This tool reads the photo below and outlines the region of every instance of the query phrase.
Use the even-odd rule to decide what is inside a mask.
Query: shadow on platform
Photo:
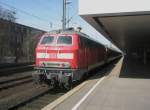
[[[87,78],[91,80],[94,79],[98,79],[104,76],[105,74],[106,76],[110,74],[113,69],[120,60],[120,58],[117,58],[117,59],[109,63],[95,69],[89,72],[89,76],[88,77],[90,78]]]
[[[137,60],[133,59],[130,59],[132,58],[126,56],[124,59],[121,70],[119,77],[122,78],[136,78],[149,79],[150,77],[150,64],[144,64],[141,62]]]

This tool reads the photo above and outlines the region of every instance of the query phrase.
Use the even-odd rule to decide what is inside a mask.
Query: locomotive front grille
[[[60,64],[58,63],[46,63],[46,66],[49,67],[60,67]]]
[[[73,71],[71,70],[50,70],[42,69],[41,68],[40,73],[53,73],[58,74],[62,72],[63,73],[71,73]]]
[[[57,68],[69,68],[70,67],[70,63],[68,62],[40,62],[41,66],[44,67],[51,67],[54,68],[52,67]]]

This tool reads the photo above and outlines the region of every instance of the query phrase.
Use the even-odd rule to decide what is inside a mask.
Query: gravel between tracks
[[[1,94],[0,103],[0,110],[6,110],[13,107],[19,105],[17,104],[21,104],[21,103],[31,99],[32,98],[37,96],[43,93],[48,91],[49,89],[49,88],[45,86],[46,87],[38,86],[36,84],[36,86],[32,83],[30,83],[26,85],[26,88],[23,84],[20,88],[18,87],[13,88],[12,91],[13,89],[15,90],[10,92],[10,90],[6,92],[6,91],[2,93],[0,93]]]

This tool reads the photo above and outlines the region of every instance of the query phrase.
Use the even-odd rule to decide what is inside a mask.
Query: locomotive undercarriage
[[[43,84],[43,83],[53,87],[58,87],[67,89],[71,89],[74,81],[80,80],[81,78],[80,74],[78,73],[81,73],[80,70],[65,69],[61,69],[45,68],[36,68],[36,73],[35,71],[32,75],[35,82],[35,83],[42,84]]]

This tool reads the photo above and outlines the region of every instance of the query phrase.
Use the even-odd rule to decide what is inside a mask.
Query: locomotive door
[[[81,54],[79,55],[81,55],[80,59],[81,63],[80,63],[82,68],[87,70],[88,68],[88,55],[87,57],[88,53],[88,50],[86,40],[87,42],[86,38],[85,38],[81,36],[80,39],[80,43],[81,47],[80,45],[81,50]]]
[[[108,53],[108,48],[106,46],[104,49],[104,54],[105,52],[104,57],[104,63],[107,63]]]
[[[84,61],[86,69],[87,71],[88,69],[88,57],[89,59],[88,54],[89,53],[88,42],[86,38],[84,41],[84,59],[85,57]]]

